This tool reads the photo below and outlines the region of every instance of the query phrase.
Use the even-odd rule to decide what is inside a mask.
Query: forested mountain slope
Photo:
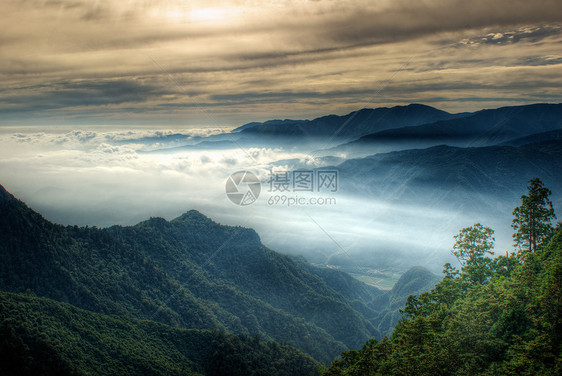
[[[65,227],[50,223],[1,188],[0,193],[0,256],[3,261],[0,265],[0,290],[14,292],[30,292],[95,312],[147,319],[183,328],[216,329],[248,335],[258,334],[267,339],[292,345],[308,353],[318,360],[329,361],[347,347],[355,347],[369,338],[381,335],[364,316],[372,310],[356,298],[365,292],[360,282],[347,286],[360,289],[351,300],[325,281],[321,275],[308,272],[296,264],[292,259],[265,248],[253,230],[219,225],[197,212],[189,212],[170,222],[156,217],[132,227],[115,227],[108,229]]]
[[[0,292],[0,374],[7,375],[202,375],[312,375],[319,365],[310,357],[289,346],[283,346],[273,342],[262,342],[256,337],[238,336],[217,331],[174,328],[163,324],[118,316],[109,316],[79,309],[71,305],[29,295]]]
[[[379,330],[384,335],[390,335],[392,331],[402,317],[402,313],[400,311],[404,306],[407,300],[410,295],[419,295],[432,289],[442,278],[423,267],[418,266],[412,268],[401,276],[392,289],[374,299],[369,305],[372,308],[377,311],[377,315],[370,320]]]
[[[444,279],[429,292],[409,297],[403,311],[405,316],[396,327],[391,337],[381,341],[369,340],[360,351],[347,351],[324,372],[324,376],[349,375],[552,375],[562,375],[562,222],[554,226],[555,215],[549,197],[550,192],[537,178],[530,181],[528,195],[521,196],[521,205],[514,210],[513,228],[515,232],[516,250],[510,253],[491,258],[494,231],[479,224],[460,230],[452,251],[461,264],[460,271],[448,264],[444,266]]]

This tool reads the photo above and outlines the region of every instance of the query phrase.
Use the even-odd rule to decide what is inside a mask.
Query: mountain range
[[[372,305],[373,301],[386,293],[356,280],[343,272],[313,266],[302,259],[297,261],[263,246],[256,232],[247,228],[223,226],[192,210],[171,221],[154,217],[131,227],[115,226],[104,229],[92,227],[62,226],[51,223],[0,187],[0,286],[1,290],[15,295],[3,295],[9,307],[36,303],[48,312],[55,310],[64,316],[69,311],[105,322],[105,318],[84,312],[115,316],[133,326],[140,320],[162,323],[165,327],[228,332],[292,346],[322,362],[329,362],[343,350],[356,347],[369,338],[383,336],[377,322],[380,312],[393,308],[384,304]],[[414,294],[429,286],[416,284],[407,290]],[[3,320],[18,322],[19,318],[8,315]],[[55,351],[46,341],[40,344]],[[78,339],[84,333],[72,333]],[[19,340],[26,344],[23,333]],[[206,338],[211,334],[196,334]]]
[[[456,117],[418,125],[414,124],[375,132],[362,136],[356,140],[332,149],[336,152],[357,152],[357,148],[377,150],[377,146],[383,145],[385,151],[391,145],[394,150],[401,148],[407,148],[414,144],[417,148],[445,144],[462,147],[474,147],[496,145],[535,134],[558,130],[562,128],[562,104],[535,104],[522,106],[503,107],[497,109],[483,110],[473,113],[460,114]]]
[[[537,104],[505,107],[453,114],[422,104],[412,104],[404,106],[384,107],[372,109],[366,108],[341,116],[333,115],[322,116],[311,120],[270,120],[263,122],[252,122],[236,128],[230,132],[204,137],[183,137],[187,142],[183,145],[156,150],[152,152],[164,153],[195,150],[217,150],[242,147],[255,147],[259,146],[288,148],[299,146],[307,148],[313,147],[320,148],[312,153],[317,156],[336,156],[357,157],[398,150],[436,146],[442,144],[461,147],[477,147],[503,144],[535,134],[550,132],[562,129],[562,104]],[[182,135],[172,135],[173,140],[181,143]],[[146,138],[132,141],[145,144]]]
[[[238,132],[243,135],[256,134],[264,136],[307,137],[322,137],[355,138],[375,132],[407,126],[431,123],[436,121],[456,118],[463,115],[452,114],[421,104],[412,104],[405,106],[385,107],[373,109],[362,109],[343,116],[331,115],[321,117],[311,120],[272,120],[261,123],[250,123],[234,129],[233,134]]]
[[[561,191],[562,185],[562,140],[550,138],[550,132],[543,138],[538,134],[529,138],[513,140],[512,144],[518,144],[522,146],[495,146],[463,148],[443,145],[422,149],[415,149],[376,154],[368,157],[348,160],[338,165],[342,182],[342,190],[364,194],[384,200],[399,202],[407,204],[424,203],[429,206],[446,207],[458,210],[484,209],[492,214],[500,210],[513,208],[519,198],[521,190],[531,178],[539,176],[553,191]],[[555,203],[560,204],[560,197],[554,196]],[[544,141],[532,142],[537,139],[544,139]]]
[[[264,246],[253,229],[220,225],[194,209],[174,219],[151,218],[132,226],[92,227],[64,226],[51,223],[0,186],[0,354],[0,373],[8,375],[11,368],[23,369],[28,374],[219,374],[313,374],[320,363],[330,362],[344,350],[360,348],[367,340],[390,335],[402,316],[399,311],[409,297],[429,290],[441,279],[421,266],[405,272],[390,291],[382,291],[339,270],[315,266],[302,257],[284,255]],[[330,115],[311,120],[277,120],[247,124],[227,134],[192,138],[177,134],[170,137],[176,147],[155,152],[175,152],[254,145],[258,147],[275,143],[289,147],[312,140],[322,147],[312,154],[323,155],[322,161],[339,171],[342,192],[366,200],[375,199],[408,207],[421,205],[467,213],[478,212],[503,218],[510,215],[529,179],[538,177],[554,192],[562,192],[562,104],[539,104],[452,114],[423,105],[359,110],[343,116]],[[281,165],[303,163],[297,158],[271,163]],[[552,196],[554,207],[562,206],[561,196]]]

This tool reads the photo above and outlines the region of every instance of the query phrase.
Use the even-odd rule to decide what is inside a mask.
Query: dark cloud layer
[[[70,122],[82,117],[102,123],[130,117],[135,121],[157,122],[161,119],[200,124],[209,116],[200,109],[207,108],[217,115],[217,122],[233,124],[276,117],[311,117],[329,112],[343,113],[361,106],[402,104],[412,102],[431,102],[450,111],[475,110],[466,103],[490,100],[492,104],[527,103],[540,97],[552,102],[560,102],[562,57],[560,52],[562,11],[558,1],[457,0],[399,1],[323,1],[290,0],[285,2],[240,0],[225,1],[135,0],[126,2],[107,0],[94,1],[10,0],[0,4],[6,22],[0,40],[0,75],[4,81],[0,94],[0,112],[7,123],[21,118],[33,123],[50,116]]]

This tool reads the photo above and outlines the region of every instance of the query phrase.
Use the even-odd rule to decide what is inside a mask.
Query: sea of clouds
[[[342,191],[319,193],[273,192],[268,182],[273,171],[293,169],[295,163],[301,168],[322,167],[322,163],[303,151],[298,152],[275,148],[236,148],[225,150],[190,150],[174,149],[174,153],[157,151],[197,142],[202,137],[224,132],[224,129],[169,129],[156,131],[140,127],[128,130],[105,128],[71,130],[53,127],[47,132],[37,132],[32,127],[15,129],[3,128],[0,132],[0,182],[7,190],[52,221],[67,225],[93,226],[132,225],[149,218],[158,216],[170,220],[191,209],[198,210],[217,222],[255,228],[265,245],[283,253],[300,254],[316,263],[358,266],[374,264],[400,269],[419,264],[438,272],[444,262],[452,261],[449,252],[453,242],[452,237],[460,229],[476,222],[462,213],[443,209],[384,202],[372,197],[346,194]],[[260,197],[252,205],[242,206],[232,204],[225,192],[225,183],[230,175],[239,170],[253,171],[262,182]],[[497,238],[502,247],[509,247],[509,223],[498,222]],[[305,197],[304,206],[286,201],[273,204],[272,198],[283,194],[286,198]],[[332,200],[327,205],[309,205],[309,197]]]

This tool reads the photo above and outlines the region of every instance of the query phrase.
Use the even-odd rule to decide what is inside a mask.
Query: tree
[[[485,255],[492,254],[491,250],[494,246],[494,240],[493,236],[494,232],[491,228],[483,226],[479,223],[470,227],[464,228],[458,234],[454,236],[455,243],[451,252],[457,259],[461,265],[461,277],[472,283],[482,283],[489,275],[491,271],[489,267],[490,259]]]
[[[540,179],[536,178],[529,181],[528,190],[528,195],[521,195],[522,204],[513,210],[514,218],[511,225],[515,232],[513,236],[515,241],[515,245],[530,252],[534,252],[552,236],[554,229],[551,221],[556,218],[553,208],[552,203],[549,199],[551,191],[544,186]]]

